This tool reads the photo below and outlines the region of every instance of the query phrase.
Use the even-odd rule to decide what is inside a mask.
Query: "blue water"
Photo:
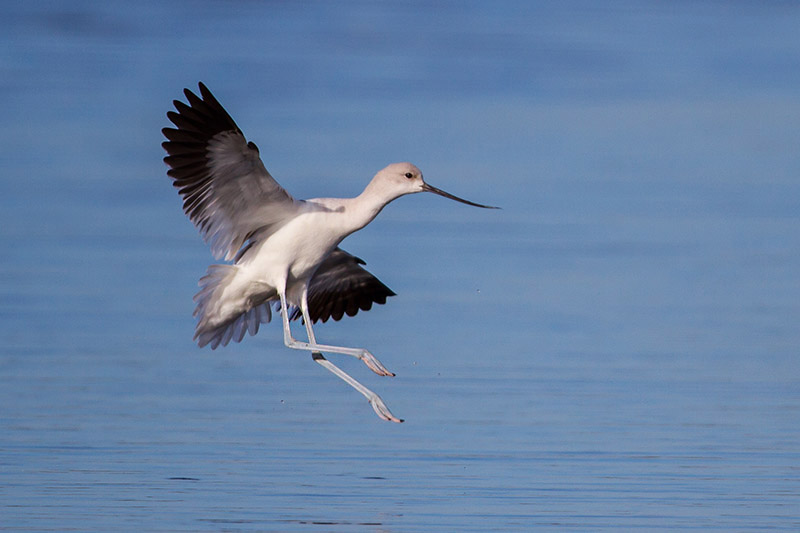
[[[0,6],[0,278],[0,530],[271,531],[702,530],[800,530],[800,23],[800,7],[791,2],[463,2],[394,4],[383,2],[27,2]],[[200,80],[205,81],[255,143],[272,174],[296,197],[356,195],[375,172],[393,160],[416,162],[430,183],[474,201],[503,206],[502,212],[473,209],[429,194],[403,198],[343,244],[399,295],[359,317],[317,327],[320,341],[370,348],[398,377],[380,379],[355,359],[330,358],[380,394],[405,425],[381,422],[360,396],[301,353],[285,348],[277,323],[239,344],[212,352],[193,345],[192,296],[211,256],[185,215],[165,173],[160,131],[172,100]]]

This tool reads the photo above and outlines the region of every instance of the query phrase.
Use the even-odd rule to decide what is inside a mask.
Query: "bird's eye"
[[[413,178],[413,174],[409,172],[406,172],[404,176],[409,179]]]

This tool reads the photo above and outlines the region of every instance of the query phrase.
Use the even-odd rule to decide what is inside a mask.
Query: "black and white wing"
[[[325,323],[331,317],[338,322],[344,315],[353,316],[360,310],[369,311],[374,303],[384,304],[388,296],[395,296],[394,292],[361,266],[366,265],[364,261],[337,247],[317,269],[309,284],[308,295],[309,316],[314,323],[320,320]],[[294,309],[290,319],[295,320],[301,317],[300,309]]]
[[[262,163],[257,146],[247,141],[235,122],[201,81],[199,85],[200,98],[188,89],[183,90],[189,105],[177,100],[173,102],[177,112],[169,111],[166,116],[178,128],[165,128],[161,131],[167,139],[162,145],[168,154],[164,159],[170,169],[167,173],[183,199],[183,209],[198,229],[216,258],[233,259],[243,245],[272,233],[297,213],[300,203],[292,198],[273,178]]]

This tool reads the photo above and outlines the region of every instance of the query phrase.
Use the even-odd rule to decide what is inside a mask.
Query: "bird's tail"
[[[220,344],[225,346],[232,340],[239,343],[247,332],[255,336],[261,323],[268,323],[271,319],[271,311],[268,302],[239,302],[223,302],[223,295],[226,288],[232,284],[239,268],[235,265],[222,265],[218,264],[209,266],[206,275],[199,280],[200,291],[193,297],[197,305],[193,314],[198,320],[194,338],[201,348],[210,343],[211,349],[216,349]]]

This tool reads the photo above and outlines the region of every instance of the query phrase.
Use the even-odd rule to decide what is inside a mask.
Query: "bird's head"
[[[435,187],[425,182],[421,171],[413,164],[406,162],[400,163],[393,163],[378,172],[373,181],[396,198],[403,195],[421,192],[429,192],[472,206],[491,209],[497,209],[497,207],[489,206],[476,203],[460,198]]]

